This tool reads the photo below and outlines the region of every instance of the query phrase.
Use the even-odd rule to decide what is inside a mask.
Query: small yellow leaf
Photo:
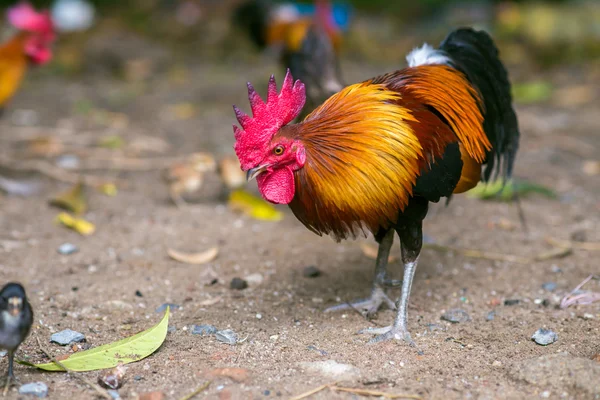
[[[361,243],[360,246],[362,251],[365,256],[371,259],[376,259],[377,257],[378,252],[378,248],[373,245],[366,243]],[[388,257],[388,262],[392,262],[396,261],[397,257],[390,255]]]
[[[235,190],[230,195],[228,204],[231,210],[240,211],[254,219],[270,221],[280,221],[283,217],[283,213],[279,211],[273,206],[264,200],[253,195],[243,190]]]
[[[185,263],[190,264],[204,264],[213,261],[217,256],[219,251],[217,247],[213,247],[205,251],[197,253],[185,253],[172,249],[168,249],[168,255],[175,260]]]
[[[117,186],[113,183],[105,183],[101,185],[100,184],[99,190],[104,194],[107,196],[113,197],[117,195],[118,191]]]
[[[84,193],[84,186],[82,183],[78,183],[72,188],[67,191],[60,194],[56,197],[50,200],[50,205],[69,211],[77,215],[81,215],[87,210],[87,206]]]
[[[82,235],[87,236],[93,234],[95,231],[95,225],[83,219],[76,218],[69,214],[62,211],[56,218],[57,222],[77,232]]]

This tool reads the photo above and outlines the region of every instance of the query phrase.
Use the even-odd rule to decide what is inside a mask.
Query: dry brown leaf
[[[600,161],[588,160],[587,160],[583,162],[582,170],[586,175],[591,176],[595,176],[600,174]]]
[[[213,297],[215,298],[210,298],[202,301],[198,304],[201,306],[210,306],[215,304],[221,301],[222,297]]]
[[[232,190],[240,188],[246,185],[246,173],[241,170],[239,162],[236,157],[232,156],[226,156],[220,160],[219,165],[219,170],[221,178],[227,187]]]
[[[168,249],[168,255],[175,260],[183,263],[190,264],[204,264],[213,261],[217,256],[219,251],[218,247],[213,247],[205,251],[197,253],[185,253],[172,249]]]
[[[366,243],[361,243],[360,246],[362,251],[365,256],[371,259],[376,259],[377,257],[378,249],[376,246]],[[397,260],[397,257],[390,255],[388,258],[388,262],[393,262]]]

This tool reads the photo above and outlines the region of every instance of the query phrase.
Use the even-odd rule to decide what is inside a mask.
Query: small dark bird
[[[13,369],[14,353],[29,333],[33,320],[33,311],[27,299],[23,286],[17,283],[9,283],[4,286],[0,292],[0,348],[4,349],[8,351],[8,372],[6,378],[6,387],[5,391],[9,387],[11,379],[15,380]]]

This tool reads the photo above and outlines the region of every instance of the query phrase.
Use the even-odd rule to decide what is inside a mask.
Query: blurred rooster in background
[[[234,14],[234,23],[245,30],[258,48],[263,49],[267,47],[281,47],[281,55],[280,62],[284,69],[290,68],[292,74],[306,85],[307,103],[300,118],[304,117],[318,105],[343,88],[338,61],[338,56],[341,45],[343,30],[347,27],[348,9],[341,6],[334,7],[328,0],[316,0],[312,8],[293,3],[275,4],[265,0],[252,0],[241,5]]]
[[[426,44],[408,54],[407,68],[346,87],[332,96],[299,123],[289,125],[300,113],[307,99],[302,81],[294,82],[289,70],[278,95],[274,76],[269,81],[267,99],[264,103],[250,83],[248,89],[253,116],[249,116],[233,106],[240,128],[234,125],[235,150],[248,179],[256,178],[261,195],[271,203],[288,204],[296,216],[307,228],[320,235],[329,233],[337,240],[353,237],[365,229],[371,231],[379,244],[373,287],[370,298],[351,304],[372,315],[384,304],[399,311],[392,326],[364,331],[378,335],[373,342],[394,338],[413,344],[407,325],[407,314],[410,291],[422,245],[422,222],[428,212],[428,204],[467,190],[501,172],[505,180],[511,176],[520,133],[512,105],[511,90],[506,70],[498,57],[498,51],[487,33],[470,29],[458,29],[447,36],[437,50]],[[387,277],[387,262],[395,231],[400,238],[404,271],[400,297],[395,305],[386,295],[385,288],[396,284]],[[351,307],[341,304],[327,310],[332,311]]]
[[[15,35],[0,47],[0,110],[16,92],[20,85],[27,69],[31,65],[43,65],[50,61],[52,56],[51,45],[55,39],[55,34],[52,20],[47,10],[39,14],[29,3],[21,3],[9,9],[7,13],[8,22],[18,31]]]
[[[289,68],[293,76],[302,81],[306,87],[307,100],[299,119],[303,118],[316,107],[345,86],[342,81],[338,58],[341,34],[334,20],[331,4],[324,0],[315,1],[316,9],[312,23],[305,29],[302,36],[290,32],[285,38],[285,44],[280,64],[285,68]]]

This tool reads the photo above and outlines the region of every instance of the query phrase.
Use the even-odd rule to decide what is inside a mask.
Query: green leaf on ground
[[[162,344],[166,338],[169,318],[169,308],[167,307],[165,314],[161,321],[153,327],[128,338],[87,350],[74,353],[65,358],[57,358],[69,370],[80,372],[112,368],[120,364],[126,364],[138,361],[147,357],[156,351]],[[19,363],[31,366],[47,371],[60,371],[64,370],[60,366],[53,362],[38,364],[33,364],[21,361]]]

